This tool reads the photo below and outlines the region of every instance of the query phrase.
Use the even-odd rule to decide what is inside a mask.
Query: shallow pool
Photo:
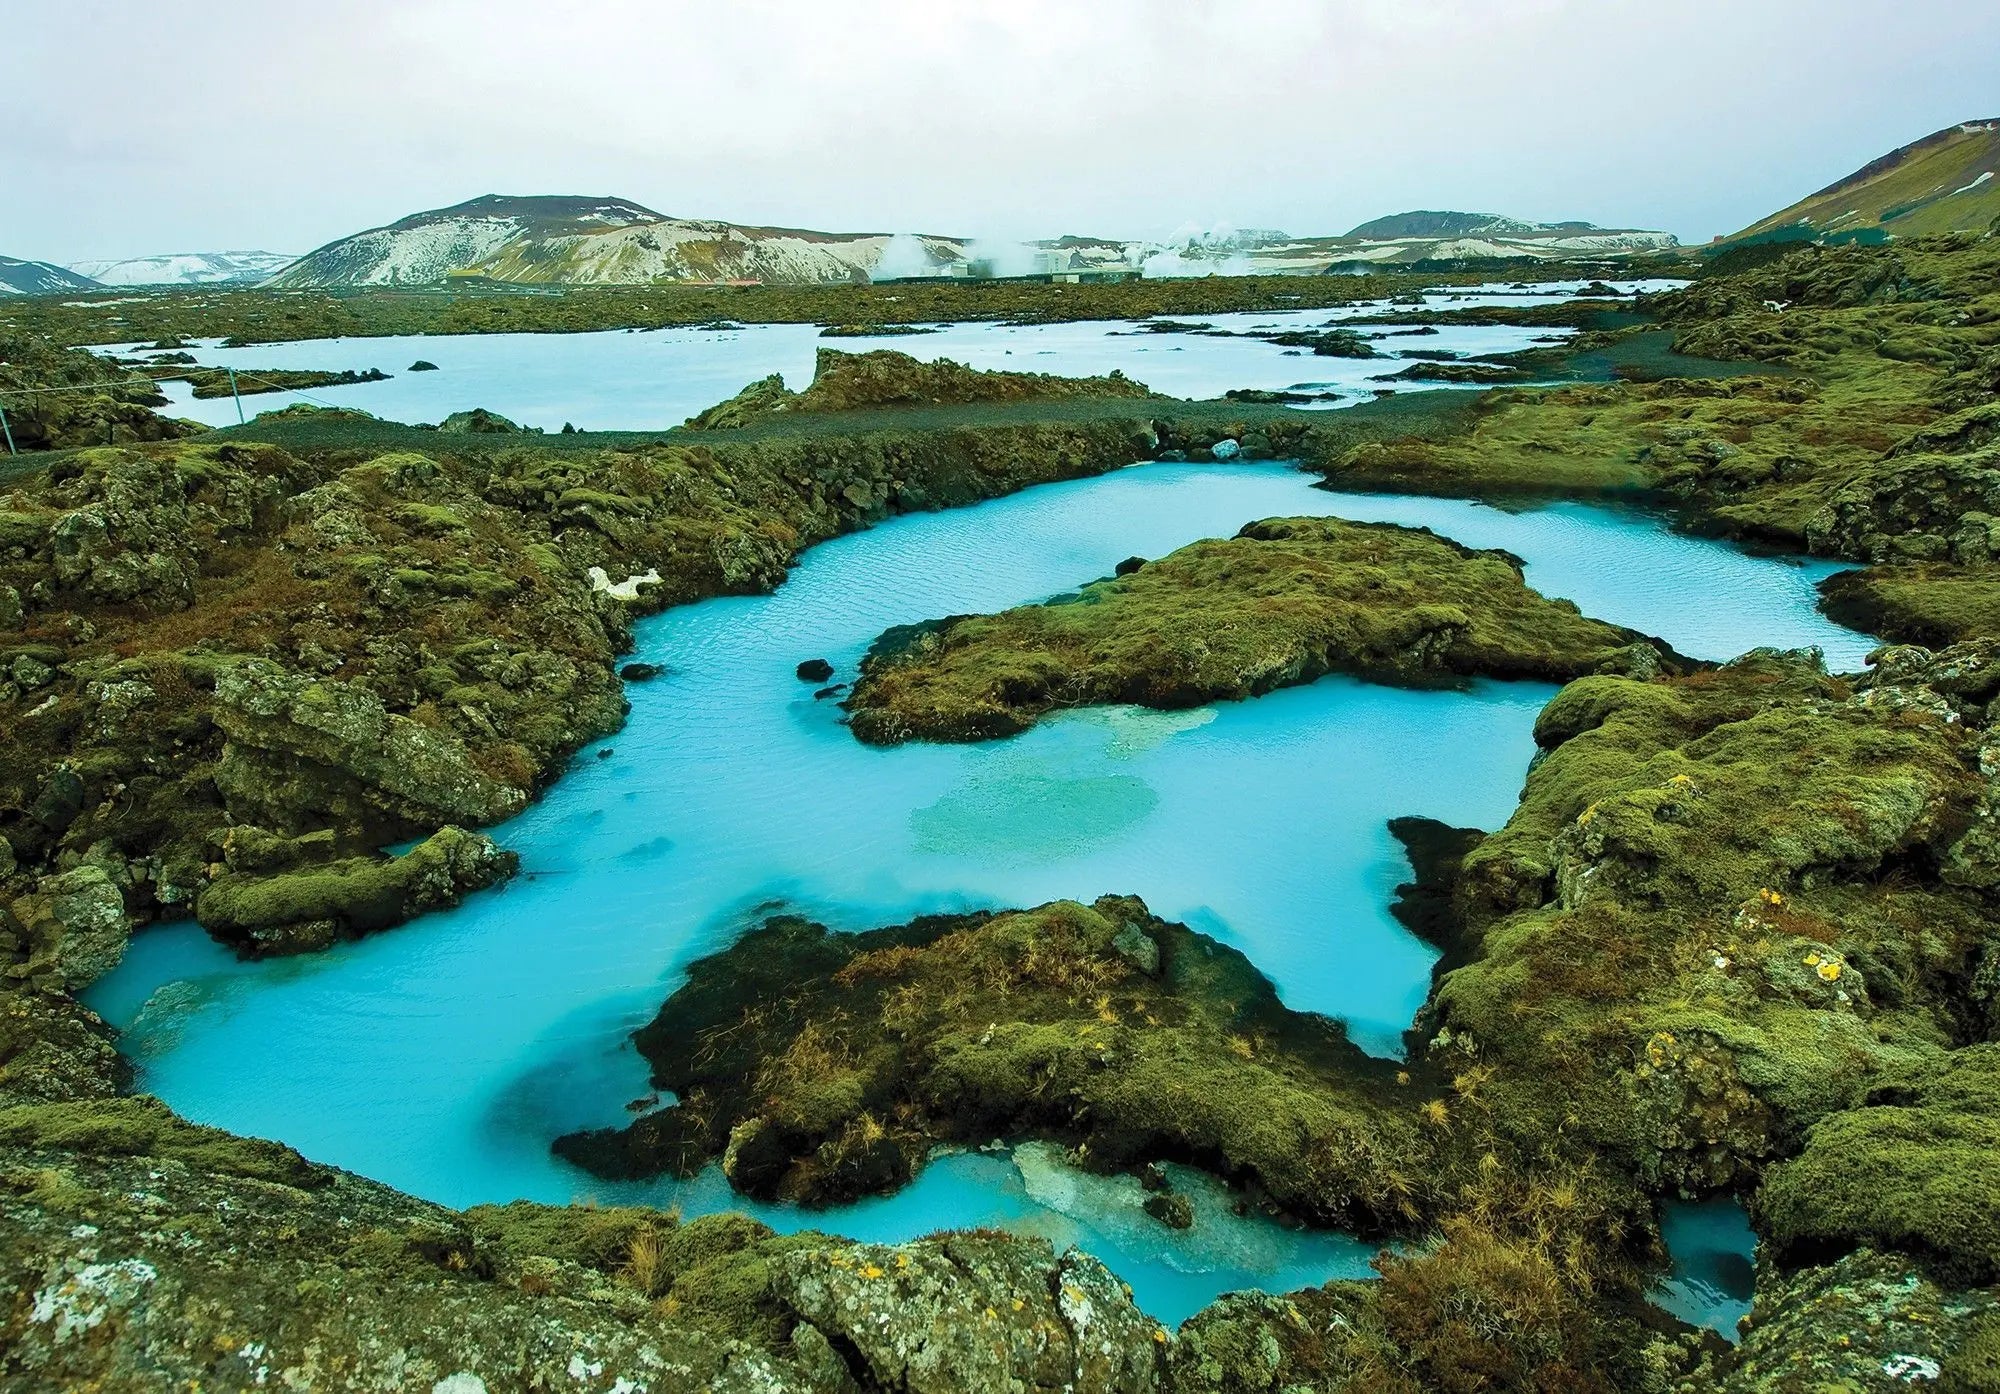
[[[1724,1197],[1694,1202],[1668,1202],[1662,1206],[1661,1232],[1672,1259],[1670,1271],[1651,1293],[1653,1302],[1691,1325],[1709,1326],[1733,1343],[1737,1338],[1737,1322],[1751,1310],[1754,1285],[1755,1235],[1743,1206],[1733,1198]]]

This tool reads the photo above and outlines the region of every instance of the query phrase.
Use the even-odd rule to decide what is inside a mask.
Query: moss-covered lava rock
[[[1050,710],[1120,701],[1170,709],[1245,697],[1337,672],[1403,685],[1443,685],[1479,676],[1560,681],[1593,672],[1653,672],[1677,662],[1669,649],[1634,632],[1584,617],[1568,602],[1548,600],[1526,586],[1518,559],[1499,551],[1476,551],[1422,529],[1320,518],[1279,518],[1248,524],[1232,539],[1199,542],[1054,602],[888,631],[870,652],[847,705],[856,736],[883,745],[910,739],[975,740],[1016,733]]]
[[[1060,901],[1030,911],[933,918],[850,937],[798,920],[775,920],[690,969],[688,981],[636,1037],[659,1085],[679,1101],[618,1130],[572,1134],[558,1142],[559,1153],[609,1177],[692,1172],[717,1158],[734,1186],[752,1195],[825,1203],[901,1186],[939,1144],[1038,1135],[1070,1142],[1085,1165],[1115,1169],[1158,1159],[1185,1160],[1254,1184],[1280,1207],[1304,1218],[1377,1232],[1411,1224],[1433,1195],[1432,1131],[1422,1124],[1423,1089],[1351,1045],[1334,1022],[1283,1008],[1270,984],[1235,951],[1150,915],[1136,899],[1105,897],[1092,906]]]
[[[1044,374],[976,370],[949,360],[923,361],[890,349],[857,354],[822,348],[817,353],[814,380],[804,392],[790,392],[779,374],[754,382],[732,398],[691,418],[688,425],[706,430],[741,427],[773,414],[835,412],[871,408],[1103,398],[1148,399],[1150,390],[1115,371],[1103,377],[1075,378]]]
[[[393,856],[372,855],[315,861],[310,853],[285,857],[283,867],[263,870],[231,869],[210,882],[197,901],[196,916],[211,935],[248,955],[261,957],[310,951],[402,923],[422,912],[456,905],[467,894],[503,880],[515,871],[518,859],[483,836],[449,825],[407,851]],[[235,828],[226,839],[233,844],[246,829]],[[293,839],[292,846],[311,839]]]

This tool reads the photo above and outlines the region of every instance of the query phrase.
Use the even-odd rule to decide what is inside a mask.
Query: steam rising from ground
[[[914,234],[898,233],[891,237],[870,272],[871,279],[877,281],[941,275],[941,265],[925,242]]]
[[[890,238],[869,274],[876,281],[943,275],[1005,278],[1087,271],[1140,271],[1147,277],[1232,276],[1253,274],[1250,250],[1289,242],[1287,234],[1267,229],[1238,229],[1226,222],[1207,226],[1188,222],[1164,241],[1121,241],[1081,239],[1064,246],[1063,240],[1045,243],[982,237],[956,243],[901,232]],[[951,255],[954,245],[963,256]]]

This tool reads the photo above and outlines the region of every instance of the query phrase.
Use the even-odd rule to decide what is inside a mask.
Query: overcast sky
[[[671,214],[837,230],[909,230],[983,236],[1159,236],[1192,223],[1327,233],[1407,208],[1450,208],[1671,230],[1689,240],[1737,229],[1897,145],[1964,118],[2000,116],[2000,3],[1990,0],[1510,0],[628,0],[255,0],[176,6],[138,0],[0,0],[0,253],[49,260],[249,248],[299,253],[354,231],[486,192],[619,195]]]

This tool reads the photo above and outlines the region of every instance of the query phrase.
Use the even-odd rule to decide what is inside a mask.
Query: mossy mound
[[[1899,1250],[1925,1262],[1956,1286],[1987,1285],[2000,1279],[2000,1044],[1971,1046],[1876,1079],[1857,1107],[1825,1119],[1809,1131],[1802,1154],[1768,1172],[1756,1199],[1759,1224],[1786,1262],[1825,1261],[1852,1249]]]
[[[945,1234],[902,1246],[860,1245],[818,1234],[779,1235],[738,1215],[682,1222],[661,1211],[513,1205],[456,1212],[299,1159],[287,1149],[181,1123],[151,1100],[0,1108],[0,1363],[0,1382],[23,1389],[181,1390],[278,1388],[633,1391],[779,1390],[835,1394],[866,1388],[937,1394],[1018,1387],[1147,1394],[1157,1389],[1169,1339],[1100,1263],[1080,1253],[1057,1256],[1046,1242],[992,1234]]]
[[[117,1097],[0,1106],[0,1148],[86,1153],[98,1157],[148,1157],[178,1162],[210,1173],[310,1190],[331,1184],[336,1173],[308,1162],[291,1148],[276,1143],[242,1137],[180,1119],[154,1097]]]
[[[1647,683],[1595,676],[1570,685],[1544,710],[1536,731],[1543,748],[1513,819],[1465,858],[1457,893],[1471,960],[1445,977],[1426,1016],[1433,1058],[1492,1075],[1507,1127],[1558,1119],[1628,1162],[1647,1183],[1699,1192],[1752,1179],[1764,1161],[1796,1149],[1807,1127],[1856,1100],[1872,1076],[1934,1057],[1974,1009],[1962,984],[1994,935],[1982,892],[1991,856],[1982,812],[1991,797],[1974,769],[1976,711],[1936,687],[1938,674],[1911,664],[1859,691],[1822,673],[1811,657],[1758,654],[1710,673]]]
[[[1089,907],[1065,901],[1010,914],[941,917],[848,937],[799,920],[775,920],[691,968],[688,981],[636,1037],[657,1085],[679,1101],[620,1130],[566,1135],[559,1153],[609,1177],[692,1172],[719,1157],[732,1184],[748,1194],[820,1204],[900,1187],[942,1142],[1045,1135],[1073,1144],[1084,1165],[1115,1169],[1158,1159],[1184,1160],[1254,1184],[1282,1208],[1312,1221],[1377,1232],[1409,1225],[1433,1196],[1432,1131],[1421,1125],[1422,1090],[1352,1046],[1335,1023],[1283,1009],[1269,983],[1236,952],[1150,915],[1136,899],[1104,898]]]
[[[436,428],[442,434],[498,435],[524,434],[524,428],[507,418],[483,408],[450,413]]]
[[[736,396],[689,419],[689,426],[701,429],[736,428],[775,413],[821,413],[873,408],[1085,399],[1147,399],[1150,390],[1116,372],[1104,377],[1076,378],[1042,374],[976,370],[949,360],[926,362],[890,349],[856,354],[822,348],[817,353],[814,381],[804,392],[792,393],[777,374],[751,384]]]
[[[1995,1335],[2000,1332],[2000,1302],[1992,1291],[1944,1288],[1898,1255],[1859,1252],[1831,1264],[1786,1273],[1769,1266],[1760,1271],[1755,1305],[1738,1348],[1713,1351],[1685,1377],[1668,1385],[1677,1394],[1825,1394],[1833,1390],[1883,1394],[1929,1388],[1956,1394],[1985,1394],[1996,1389]]]
[[[1874,561],[1915,562],[1949,560],[1963,566],[1991,567],[2000,560],[2000,444],[1960,454],[1895,454],[1855,474],[1833,491],[1806,525],[1806,539],[1813,551]]]
[[[1820,584],[1823,611],[1839,623],[1901,643],[1941,648],[1985,636],[2000,635],[2000,565],[1968,569],[1947,562],[1869,567],[1835,573]]]
[[[1436,686],[1482,677],[1561,681],[1595,671],[1651,672],[1677,663],[1670,650],[1631,631],[1583,617],[1567,602],[1548,600],[1526,586],[1518,559],[1499,551],[1476,552],[1421,528],[1292,517],[1251,523],[1232,539],[1199,542],[1055,602],[891,631],[876,643],[846,704],[857,737],[881,745],[909,739],[975,740],[1017,733],[1049,710],[1121,702],[1173,709],[1254,695],[1337,672],[1400,685]]]

